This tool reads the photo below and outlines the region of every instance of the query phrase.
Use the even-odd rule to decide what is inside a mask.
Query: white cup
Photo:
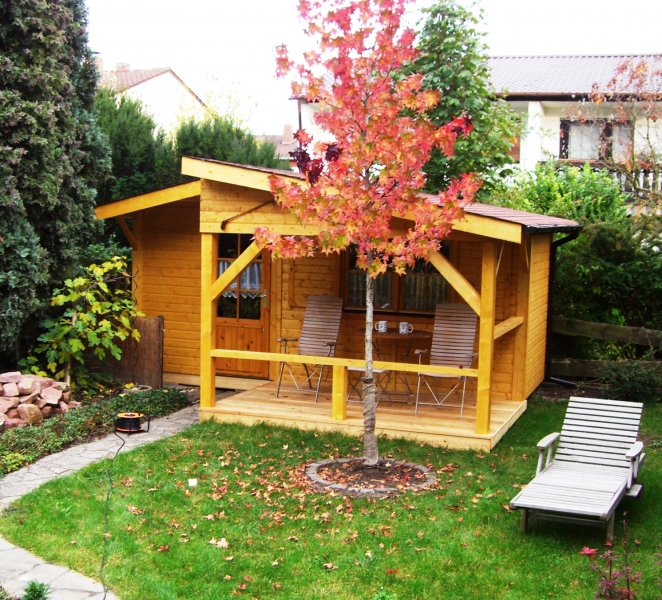
[[[413,325],[407,322],[400,322],[399,325],[399,333],[402,334],[409,334],[413,332]]]
[[[388,322],[386,321],[377,321],[375,324],[375,330],[381,333],[385,333],[387,331],[388,327]]]

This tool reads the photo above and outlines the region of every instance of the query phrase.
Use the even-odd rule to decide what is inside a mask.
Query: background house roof
[[[584,95],[591,93],[595,82],[604,90],[619,64],[628,59],[643,60],[657,63],[655,68],[662,68],[662,55],[589,55],[587,56],[508,56],[490,57],[491,83],[496,91],[507,91],[507,97],[520,96],[561,96]]]
[[[103,87],[109,88],[119,92],[129,89],[144,82],[159,76],[165,73],[172,73],[173,76],[179,79],[173,71],[168,67],[135,70],[131,70],[128,66],[118,66],[119,68],[113,71],[104,71],[102,74],[100,84]]]

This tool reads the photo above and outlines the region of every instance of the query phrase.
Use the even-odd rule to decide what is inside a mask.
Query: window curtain
[[[240,295],[244,298],[256,298],[260,296],[261,284],[261,263],[256,262],[251,264],[241,273],[240,280]],[[237,283],[235,280],[231,285],[221,296],[235,299],[237,295]],[[229,267],[232,263],[232,261],[219,260],[218,276],[222,275]]]

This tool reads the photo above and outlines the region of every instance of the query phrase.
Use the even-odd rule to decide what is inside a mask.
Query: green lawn
[[[504,509],[519,484],[529,482],[535,470],[537,440],[561,425],[566,404],[533,398],[526,413],[491,454],[443,450],[405,441],[381,441],[381,454],[431,465],[441,470],[439,489],[385,500],[347,499],[334,495],[308,493],[302,485],[301,466],[312,459],[356,455],[361,449],[355,439],[340,435],[262,426],[221,425],[208,422],[193,427],[183,434],[119,456],[112,468],[116,485],[111,496],[106,580],[123,600],[191,598],[215,600],[239,595],[249,598],[406,600],[414,598],[487,599],[594,598],[597,578],[580,552],[583,546],[602,547],[603,531],[533,520],[527,537],[519,532],[519,514]],[[24,497],[0,521],[0,534],[48,559],[98,578],[103,536],[108,460],[63,479],[52,482]],[[662,437],[662,406],[645,407],[643,435],[649,443],[642,477],[646,489],[642,499],[625,501],[620,508],[627,510],[631,540],[637,540],[634,558],[643,574],[639,599],[657,599],[661,595],[656,580],[660,573],[655,557],[662,531],[660,449]],[[225,538],[228,549],[208,543]],[[189,478],[198,478],[198,487],[188,488]]]

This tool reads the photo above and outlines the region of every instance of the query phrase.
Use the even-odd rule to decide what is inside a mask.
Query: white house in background
[[[514,156],[524,169],[533,169],[538,162],[559,159],[577,164],[601,160],[601,149],[610,153],[615,161],[631,143],[631,128],[625,124],[609,122],[614,115],[614,104],[607,101],[597,106],[591,103],[585,104],[581,110],[584,115],[584,119],[577,119],[577,107],[588,100],[596,84],[599,91],[607,91],[607,85],[614,76],[619,65],[626,61],[645,61],[655,69],[662,69],[662,57],[658,55],[598,55],[594,56],[503,56],[489,58],[492,89],[505,92],[505,97],[515,111],[522,115],[526,133],[514,148]],[[646,126],[652,126],[649,132],[654,143],[662,145],[662,123],[636,123],[635,146],[641,141]],[[652,91],[662,91],[659,87],[662,81],[652,82]]]
[[[157,126],[167,132],[175,129],[181,117],[192,117],[203,118],[206,105],[169,67],[135,70],[131,70],[130,65],[122,63],[117,65],[115,71],[106,71],[99,65],[101,76],[100,85],[124,94],[133,99],[140,100],[148,113],[152,116]]]
[[[613,105],[606,101],[599,107],[585,107],[585,111],[593,111],[595,119],[572,120],[573,108],[588,100],[596,83],[601,90],[606,90],[608,82],[613,78],[618,66],[626,60],[645,60],[656,69],[662,69],[662,55],[597,55],[593,56],[503,56],[490,58],[491,84],[494,90],[501,92],[516,112],[522,115],[526,134],[514,144],[512,155],[523,169],[533,169],[538,162],[549,160],[567,160],[575,164],[588,161],[599,161],[606,130],[614,141],[610,150],[618,161],[618,151],[628,143],[628,126],[615,123],[608,124],[608,129],[594,126],[600,121],[608,122],[613,113]],[[328,133],[321,130],[314,122],[314,116],[319,110],[319,105],[298,98],[299,127],[305,129],[317,141],[332,141]],[[662,149],[662,119],[653,125],[651,133]],[[657,91],[662,92],[662,81],[652,83],[658,86]],[[644,127],[641,123],[637,133]]]

